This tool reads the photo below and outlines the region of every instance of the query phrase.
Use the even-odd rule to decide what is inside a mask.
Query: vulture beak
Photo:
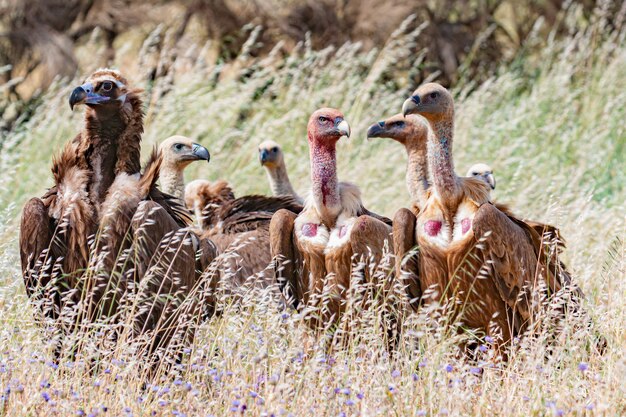
[[[407,99],[403,104],[402,109],[402,113],[404,117],[405,117],[410,114],[416,113],[419,107],[421,101],[419,95],[414,95]]]
[[[496,186],[496,181],[494,175],[491,173],[484,173],[483,176],[484,180],[489,184],[492,190],[495,190]]]
[[[337,132],[341,136],[345,136],[349,138],[350,136],[351,130],[350,132],[350,127],[347,121],[340,117],[335,118],[335,128]]]
[[[259,155],[260,162],[262,166],[267,162],[269,158],[269,154],[268,150],[264,149],[262,150],[260,150]]]
[[[99,104],[107,101],[111,98],[104,96],[94,93],[94,89],[92,83],[87,83],[75,88],[72,92],[70,96],[69,102],[71,110],[73,110],[74,106],[81,104]]]
[[[208,150],[204,147],[196,143],[192,143],[192,153],[194,157],[198,160],[206,160],[208,163],[210,160],[210,154]]]
[[[384,127],[385,123],[384,121],[380,121],[380,122],[374,124],[369,127],[367,131],[367,139],[376,138],[382,137],[382,134],[384,134]]]

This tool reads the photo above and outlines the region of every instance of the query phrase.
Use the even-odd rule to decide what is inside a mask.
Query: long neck
[[[326,209],[338,207],[340,203],[336,170],[336,151],[334,143],[327,143],[321,144],[309,137],[310,145],[311,174],[312,190],[312,194],[317,207]]]
[[[426,153],[426,143],[422,142],[421,146],[415,147],[407,147],[408,161],[406,175],[406,182],[412,201],[417,203],[418,207],[421,209],[425,206],[426,200],[426,192],[430,186],[428,178],[428,159]]]
[[[284,161],[279,164],[271,167],[266,167],[266,169],[272,192],[274,196],[286,195],[290,195],[296,197],[298,197],[292,186],[285,166]]]
[[[452,151],[454,124],[452,115],[449,115],[431,123],[432,133],[429,133],[428,144],[428,155],[429,167],[432,177],[434,187],[437,194],[443,197],[455,197],[458,193],[458,184],[453,162]]]
[[[183,170],[178,168],[174,166],[165,166],[161,171],[160,180],[161,184],[161,188],[164,192],[182,200],[184,197],[184,190],[185,186]]]

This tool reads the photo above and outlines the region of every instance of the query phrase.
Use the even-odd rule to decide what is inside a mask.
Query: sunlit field
[[[453,88],[457,109],[454,155],[458,175],[478,161],[492,165],[497,181],[494,200],[509,204],[517,215],[557,225],[568,245],[563,256],[576,283],[586,295],[585,308],[593,323],[592,330],[581,330],[574,317],[567,317],[562,332],[516,341],[507,362],[495,361],[491,345],[485,341],[475,361],[460,355],[456,344],[465,336],[439,325],[429,314],[406,314],[399,348],[390,356],[381,334],[376,311],[358,311],[346,324],[350,338],[329,348],[328,335],[314,336],[296,311],[286,310],[268,294],[249,293],[237,304],[221,297],[222,315],[200,323],[192,345],[185,349],[180,364],[162,368],[149,380],[134,340],[109,340],[106,329],[94,329],[82,335],[81,350],[74,356],[68,352],[56,363],[53,354],[57,341],[50,326],[39,326],[24,289],[18,252],[18,226],[22,204],[51,186],[50,157],[82,128],[82,110],[71,112],[66,100],[80,80],[59,79],[43,96],[31,119],[17,126],[2,138],[0,158],[0,381],[0,415],[186,416],[199,415],[307,416],[564,415],[625,415],[626,407],[626,31],[610,31],[601,19],[560,40],[530,38],[527,42],[543,42],[540,54],[524,54],[484,83],[463,82]],[[146,122],[142,153],[147,157],[151,147],[172,134],[183,134],[210,149],[211,162],[191,164],[185,178],[227,179],[238,196],[254,193],[270,194],[265,174],[257,159],[257,144],[271,138],[282,145],[291,179],[300,195],[309,187],[309,164],[306,125],[309,115],[320,106],[341,108],[352,128],[352,137],[338,141],[339,180],[355,182],[361,188],[367,208],[389,217],[410,203],[404,180],[406,157],[403,147],[388,139],[365,140],[367,126],[399,112],[410,90],[396,68],[423,65],[420,56],[407,56],[406,49],[419,34],[400,27],[382,49],[364,52],[357,43],[316,51],[305,43],[285,58],[253,59],[244,52],[228,69],[181,56],[177,74],[148,83],[141,72],[122,72],[136,85],[145,88]],[[601,333],[609,344],[602,355],[593,349],[591,340]]]

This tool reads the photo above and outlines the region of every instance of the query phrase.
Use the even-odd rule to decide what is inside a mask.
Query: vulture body
[[[309,322],[313,328],[337,321],[345,307],[346,294],[350,288],[351,275],[359,269],[366,276],[369,272],[368,264],[371,259],[375,265],[381,262],[385,246],[391,246],[391,222],[366,210],[363,206],[358,188],[354,184],[338,182],[336,171],[336,143],[342,135],[349,136],[350,129],[341,112],[334,109],[324,108],[313,113],[308,122],[308,138],[310,150],[312,189],[302,212],[298,215],[281,210],[274,215],[270,227],[271,252],[276,263],[277,275],[289,288],[296,307],[301,304],[321,307],[321,314]],[[324,294],[328,294],[328,301],[322,299]]]
[[[271,189],[274,196],[290,195],[301,205],[304,201],[294,190],[289,178],[284,158],[283,152],[279,144],[270,140],[266,140],[260,144],[258,150],[260,163],[266,170]]]
[[[258,195],[253,195],[236,198],[230,186],[224,181],[211,182],[204,180],[194,180],[186,186],[185,197],[187,206],[195,212],[200,222],[203,237],[214,242],[222,256],[224,276],[228,280],[224,283],[229,291],[249,283],[256,287],[264,288],[275,283],[273,272],[269,270],[271,262],[269,235],[269,226],[272,216],[276,211],[284,209],[292,213],[299,213],[303,208],[290,196],[269,197]]]
[[[422,85],[403,105],[403,115],[418,113],[425,117],[431,127],[427,142],[428,164],[433,182],[426,202],[416,219],[405,212],[395,219],[394,229],[415,230],[415,234],[405,232],[396,238],[409,239],[403,246],[418,246],[420,267],[419,280],[425,302],[454,300],[452,307],[454,313],[466,327],[479,330],[492,337],[500,344],[505,344],[533,324],[533,310],[539,306],[541,297],[556,293],[570,280],[567,273],[546,258],[542,248],[541,238],[532,227],[497,207],[489,201],[490,188],[482,179],[457,177],[454,171],[452,152],[454,106],[452,97],[446,89],[435,83]],[[438,265],[435,274],[430,273],[429,263]]]

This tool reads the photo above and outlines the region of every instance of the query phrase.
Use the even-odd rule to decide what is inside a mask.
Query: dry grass
[[[573,334],[575,319],[570,317],[548,356],[543,342],[550,334],[522,342],[508,364],[491,364],[488,345],[485,357],[471,363],[458,357],[455,344],[459,339],[441,328],[430,332],[433,323],[427,314],[406,319],[401,347],[394,357],[386,355],[375,312],[363,312],[354,326],[348,347],[328,353],[307,332],[298,315],[281,310],[269,297],[246,296],[240,306],[224,305],[224,314],[199,326],[193,346],[185,354],[181,365],[142,390],[141,358],[135,354],[136,343],[123,339],[116,344],[105,340],[106,332],[93,331],[81,340],[85,351],[74,360],[63,358],[58,365],[50,361],[55,344],[46,328],[36,326],[19,271],[16,227],[23,202],[50,185],[49,165],[51,153],[79,129],[82,115],[69,113],[66,102],[73,82],[58,82],[47,92],[33,119],[5,137],[0,158],[0,272],[0,381],[3,391],[0,412],[5,415],[236,415],[572,415],[623,415],[626,411],[626,342],[623,330],[626,319],[626,221],[624,212],[626,167],[626,45],[624,32],[608,33],[600,20],[562,42],[546,40],[540,57],[527,57],[471,91],[457,91],[458,115],[455,155],[459,173],[478,160],[492,164],[498,179],[497,201],[510,203],[519,214],[560,226],[568,245],[565,257],[576,280],[587,295],[586,307],[609,346],[603,357],[587,349],[588,334]],[[192,166],[188,178],[229,179],[239,194],[268,191],[265,176],[256,159],[256,145],[268,137],[282,144],[295,188],[302,192],[308,185],[308,151],[305,130],[307,117],[317,106],[330,105],[342,109],[355,134],[349,141],[340,141],[338,152],[340,178],[356,182],[362,188],[367,206],[389,216],[398,208],[409,204],[404,182],[405,155],[399,145],[386,140],[364,141],[366,126],[399,110],[406,92],[385,81],[385,69],[405,60],[420,60],[403,54],[415,34],[399,34],[380,51],[361,53],[357,45],[347,44],[336,50],[314,51],[304,46],[277,69],[270,59],[251,66],[245,57],[240,58],[245,77],[217,83],[219,68],[199,68],[173,80],[158,80],[150,91],[170,91],[151,102],[144,140],[148,146],[174,133],[188,135],[211,150],[212,164]]]

